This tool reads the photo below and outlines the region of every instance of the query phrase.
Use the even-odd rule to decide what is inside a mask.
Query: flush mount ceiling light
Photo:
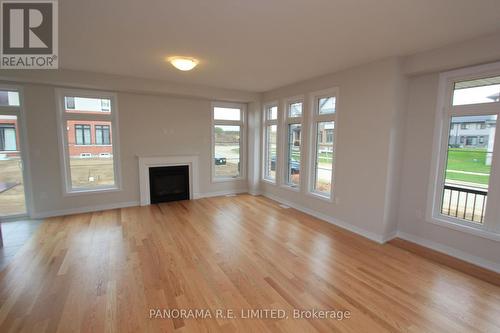
[[[182,71],[187,71],[191,70],[198,65],[198,60],[194,58],[186,57],[171,57],[167,59],[174,67]]]

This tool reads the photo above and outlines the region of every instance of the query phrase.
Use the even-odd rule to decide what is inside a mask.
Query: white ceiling
[[[198,0],[83,0],[59,0],[60,20],[60,64],[62,68],[123,75],[260,92],[298,81],[390,56],[411,54],[487,34],[500,30],[500,0]],[[164,56],[187,55],[199,58],[202,63],[192,72],[179,72],[163,61]]]

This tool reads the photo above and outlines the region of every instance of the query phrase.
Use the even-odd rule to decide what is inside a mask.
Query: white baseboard
[[[198,193],[194,193],[193,195],[193,199],[197,199],[204,198],[221,196],[228,195],[245,193],[249,193],[247,189],[237,189],[233,190],[228,190],[212,192]]]
[[[398,231],[396,230],[392,232],[385,236],[384,235],[384,239],[383,243],[385,243],[397,237],[398,233]]]
[[[398,231],[396,237],[406,240],[442,253],[456,258],[475,265],[494,272],[500,273],[500,264],[485,259],[480,257],[475,256],[458,249],[451,247],[432,241],[410,234],[404,232]]]
[[[257,196],[262,195],[262,192],[261,191],[253,190],[249,190],[248,193],[253,196]]]
[[[42,219],[44,218],[60,216],[76,214],[92,212],[96,212],[106,210],[137,206],[141,205],[139,201],[133,201],[129,202],[113,203],[108,204],[82,207],[66,209],[53,211],[37,212],[31,214],[31,218],[36,219]]]
[[[294,203],[269,193],[263,193],[262,195],[276,201],[298,210],[305,213],[332,224],[355,233],[376,242],[381,244],[385,242],[387,237],[362,229],[347,222],[339,220],[325,214],[320,213],[303,206]]]

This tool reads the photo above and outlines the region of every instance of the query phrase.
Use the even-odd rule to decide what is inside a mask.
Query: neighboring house
[[[70,157],[112,157],[112,152],[111,138],[112,136],[111,127],[109,122],[91,121],[70,121],[67,127],[69,153]]]
[[[496,124],[496,119],[492,116],[469,116],[467,117],[453,117],[452,123],[450,129],[450,135],[449,142],[450,146],[464,148],[488,148],[490,144],[492,144],[494,139]]]
[[[333,125],[326,124],[325,127],[319,130],[318,139],[318,144],[323,145],[330,145],[333,143],[334,139],[334,130]],[[301,129],[299,128],[293,128],[292,130],[291,137],[292,141],[296,147],[297,146],[300,145],[301,133]]]
[[[333,143],[334,139],[334,125],[332,124],[325,124],[324,128],[319,129],[318,140],[318,144],[323,145],[330,145]]]

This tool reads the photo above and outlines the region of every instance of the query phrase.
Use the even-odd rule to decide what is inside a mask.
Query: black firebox
[[[189,200],[190,195],[189,192],[189,165],[180,165],[182,166],[177,166],[155,167],[149,168],[150,190],[150,196],[151,204],[173,201],[184,200]]]

